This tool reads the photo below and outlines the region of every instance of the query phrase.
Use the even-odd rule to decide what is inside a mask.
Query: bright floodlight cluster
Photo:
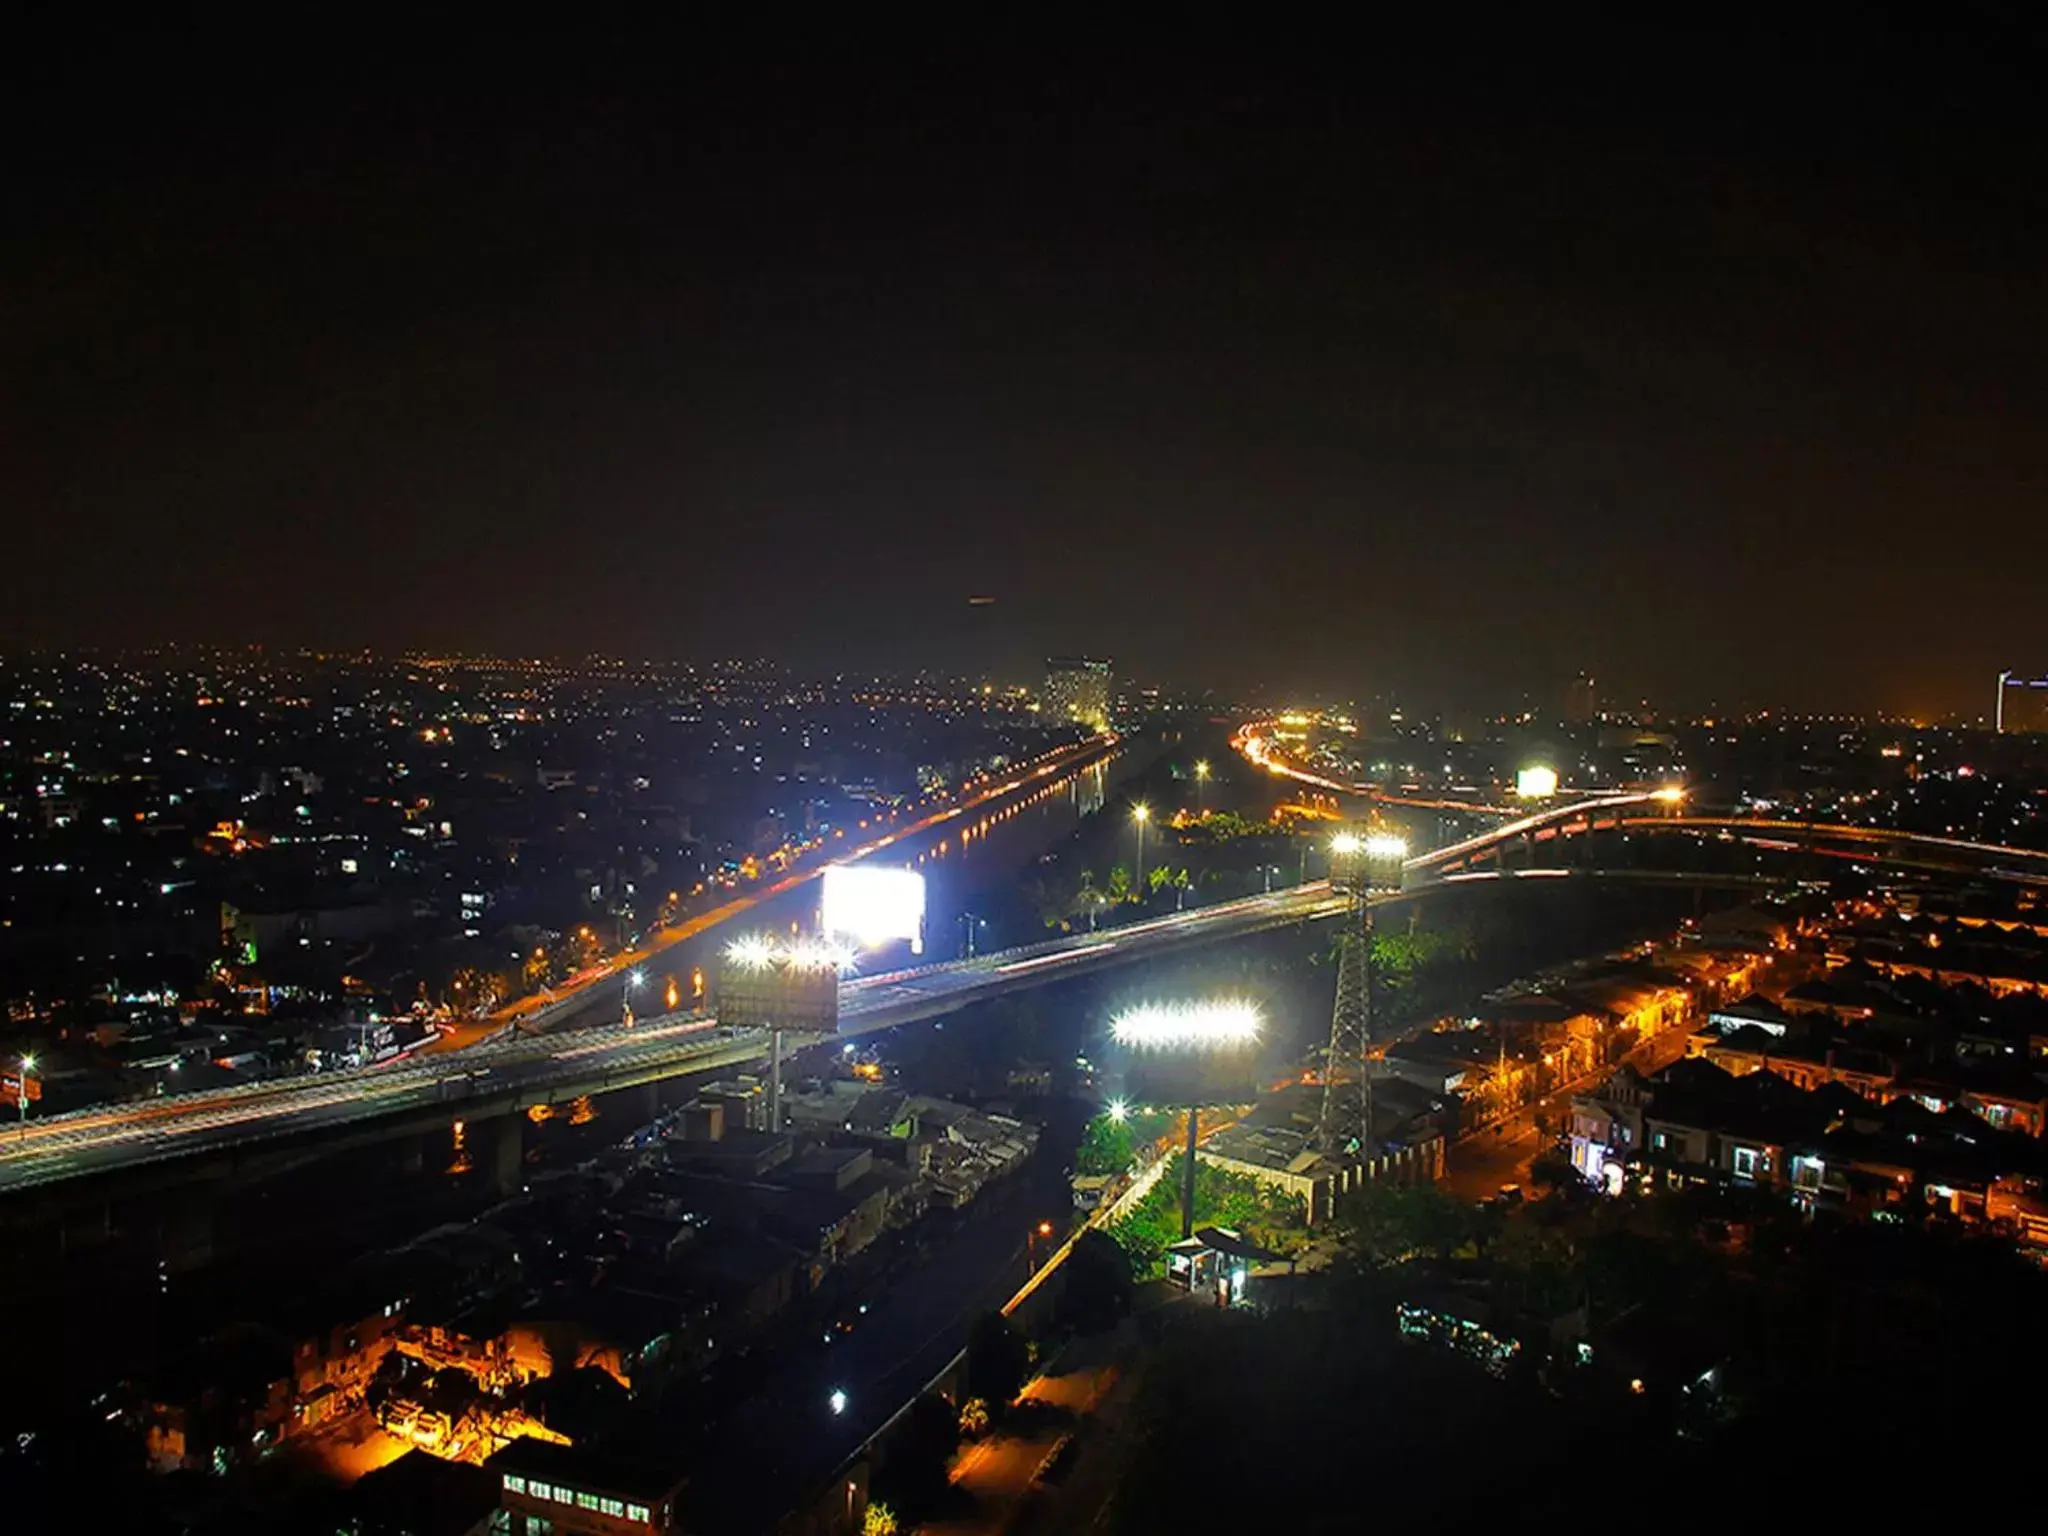
[[[1245,1000],[1208,1001],[1142,1005],[1122,1013],[1111,1021],[1111,1033],[1118,1044],[1135,1049],[1216,1049],[1249,1045],[1259,1037],[1262,1022],[1256,1006]]]
[[[743,936],[726,947],[725,956],[729,964],[744,970],[761,971],[780,966],[801,970],[829,970],[845,973],[853,968],[855,954],[847,946],[822,939],[804,938],[782,943],[770,935]]]
[[[1345,832],[1334,835],[1330,844],[1331,854],[1341,856],[1354,856],[1361,853],[1375,860],[1405,860],[1409,847],[1404,839],[1390,834],[1374,834],[1362,837],[1354,833]]]

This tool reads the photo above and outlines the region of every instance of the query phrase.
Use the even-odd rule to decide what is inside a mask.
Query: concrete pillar
[[[661,1112],[660,1083],[650,1083],[618,1091],[609,1099],[615,1113],[635,1127],[643,1126],[658,1118]]]
[[[481,1142],[479,1164],[487,1176],[492,1193],[502,1197],[517,1193],[524,1186],[523,1134],[526,1121],[523,1115],[514,1113],[497,1116],[473,1128]]]
[[[112,1204],[110,1200],[101,1200],[80,1208],[67,1208],[59,1214],[54,1229],[56,1251],[61,1256],[90,1252],[105,1245],[113,1237],[114,1227]],[[8,1241],[18,1247],[22,1246],[10,1232]]]
[[[157,1255],[161,1273],[177,1274],[202,1268],[212,1260],[214,1239],[213,1202],[188,1193],[167,1203],[157,1233]]]

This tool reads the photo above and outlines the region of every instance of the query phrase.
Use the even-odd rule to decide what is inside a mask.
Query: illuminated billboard
[[[923,875],[904,867],[833,865],[823,871],[821,926],[826,935],[848,938],[866,949],[901,940],[909,941],[913,953],[922,953],[925,909],[925,883]]]
[[[1520,769],[1517,775],[1516,792],[1519,797],[1527,799],[1542,799],[1554,796],[1558,789],[1558,775],[1554,769],[1540,765]]]

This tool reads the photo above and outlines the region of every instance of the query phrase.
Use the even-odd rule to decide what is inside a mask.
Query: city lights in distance
[[[1245,999],[1142,1005],[1126,1011],[1111,1021],[1111,1034],[1118,1044],[1134,1049],[1232,1048],[1251,1044],[1259,1038],[1263,1022],[1255,1005]]]
[[[1516,782],[1516,793],[1518,797],[1529,799],[1542,799],[1554,796],[1559,788],[1558,776],[1555,770],[1547,766],[1535,765],[1518,770]]]
[[[896,941],[909,941],[914,953],[922,953],[926,901],[925,878],[916,871],[899,867],[831,865],[822,873],[821,926],[828,935],[848,937],[865,949]]]

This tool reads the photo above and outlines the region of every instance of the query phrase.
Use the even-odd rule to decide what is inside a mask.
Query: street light
[[[1205,793],[1206,783],[1211,775],[1210,765],[1205,759],[1194,764],[1194,775],[1197,783],[1198,797],[1198,815],[1206,815]]]
[[[836,1416],[843,1415],[848,1405],[848,1396],[844,1389],[836,1388],[828,1396],[828,1405],[832,1414]]]
[[[36,1070],[36,1059],[33,1053],[25,1053],[20,1060],[21,1072],[18,1097],[19,1117],[24,1122],[27,1116],[30,1093],[29,1086],[30,1075]]]
[[[1144,839],[1145,829],[1150,817],[1149,807],[1141,801],[1132,808],[1132,818],[1136,833],[1136,862],[1137,870],[1135,889],[1142,899],[1144,888]]]
[[[1042,1220],[1028,1233],[1027,1246],[1027,1264],[1028,1272],[1035,1275],[1038,1267],[1036,1257],[1036,1242],[1041,1239],[1049,1239],[1053,1234],[1053,1224],[1048,1220]]]
[[[1113,1123],[1122,1124],[1127,1122],[1129,1117],[1129,1106],[1127,1101],[1121,1098],[1114,1098],[1109,1101],[1106,1109],[1107,1115]]]

